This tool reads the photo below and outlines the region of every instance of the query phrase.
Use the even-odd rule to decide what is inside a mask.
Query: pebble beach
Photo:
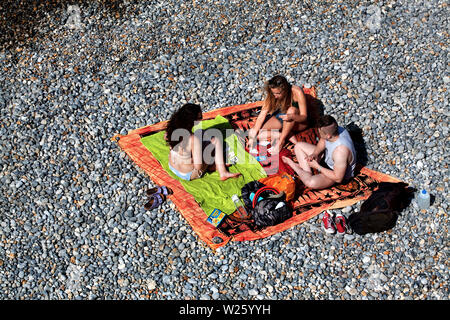
[[[449,9],[446,1],[283,1],[199,0],[23,1],[3,0],[0,4],[0,300],[175,300],[449,300],[449,126]],[[291,83],[316,88],[326,114],[334,115],[340,125],[356,124],[363,132],[368,168],[396,177],[419,190],[426,188],[433,198],[429,210],[420,210],[414,198],[390,231],[362,236],[350,233],[340,237],[323,233],[320,216],[270,237],[258,241],[232,242],[214,251],[200,240],[169,199],[157,209],[145,211],[146,190],[156,185],[121,149],[112,137],[166,119],[186,102],[199,103],[205,111],[264,99],[263,83],[278,73],[286,76]],[[359,209],[359,204],[334,211],[348,216]]]

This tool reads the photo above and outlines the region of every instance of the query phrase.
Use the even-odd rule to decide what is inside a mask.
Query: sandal
[[[144,205],[144,208],[147,210],[152,210],[158,207],[165,201],[165,197],[163,194],[155,193],[150,196],[150,200]]]
[[[165,186],[160,186],[162,187],[157,186],[159,187],[152,188],[147,190],[146,192],[149,197],[155,194],[161,194],[165,196],[167,196],[173,194],[173,191],[169,188]]]

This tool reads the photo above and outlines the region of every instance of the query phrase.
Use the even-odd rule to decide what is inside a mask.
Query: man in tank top
[[[282,157],[283,161],[292,167],[304,184],[311,189],[322,189],[327,188],[336,183],[348,182],[353,176],[356,164],[356,153],[353,142],[347,130],[339,126],[333,116],[325,115],[318,120],[318,128],[320,139],[317,145],[301,142],[297,143],[294,148],[298,163],[297,163],[286,157]],[[316,169],[319,174],[313,174],[312,169]],[[324,163],[320,162],[324,159]]]

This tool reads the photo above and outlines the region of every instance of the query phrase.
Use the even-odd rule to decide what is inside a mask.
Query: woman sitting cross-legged
[[[240,173],[232,173],[227,170],[224,159],[223,145],[221,139],[214,137],[208,141],[203,141],[199,135],[191,133],[196,121],[202,120],[202,111],[200,105],[188,103],[184,105],[172,115],[167,125],[165,139],[170,147],[169,162],[169,166],[173,173],[184,180],[191,180],[199,178],[207,171],[218,171],[221,180],[240,176]]]
[[[264,140],[271,141],[272,146],[268,151],[272,154],[278,153],[288,140],[295,144],[297,141],[295,137],[295,133],[307,129],[308,125],[307,104],[305,95],[300,87],[290,84],[284,76],[278,75],[270,79],[265,85],[266,96],[263,106],[254,126],[249,132],[248,148],[253,148],[254,144],[257,140]]]

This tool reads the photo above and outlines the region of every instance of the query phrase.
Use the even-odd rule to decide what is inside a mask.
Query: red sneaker
[[[346,231],[347,227],[346,226],[345,218],[341,213],[337,213],[334,219],[334,223],[336,227],[337,231],[337,235],[344,235]]]
[[[331,216],[329,212],[327,211],[325,211],[323,215],[322,222],[322,227],[327,234],[333,234],[335,233],[335,229],[333,225],[333,221]]]

